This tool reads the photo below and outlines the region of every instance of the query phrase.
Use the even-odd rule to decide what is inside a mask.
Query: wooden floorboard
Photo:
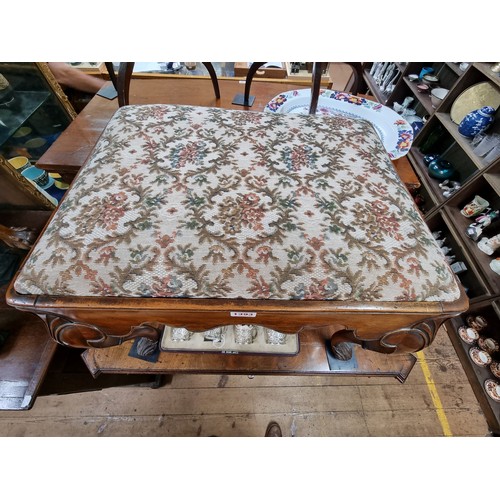
[[[269,420],[280,422],[284,436],[307,437],[396,436],[401,437],[444,436],[443,417],[453,436],[485,436],[488,431],[484,417],[446,333],[442,328],[434,342],[417,361],[406,382],[402,384],[393,378],[374,377],[203,375],[183,374],[175,375],[170,383],[156,389],[138,386],[113,387],[98,391],[39,397],[30,411],[0,411],[0,436],[179,436],[263,436]],[[429,382],[437,393],[440,409],[431,395]],[[431,373],[431,382],[424,375],[423,363]]]

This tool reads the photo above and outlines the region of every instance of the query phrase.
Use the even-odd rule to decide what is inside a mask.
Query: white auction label
[[[255,312],[251,312],[242,311],[238,312],[230,312],[230,316],[233,317],[256,317],[257,313]]]

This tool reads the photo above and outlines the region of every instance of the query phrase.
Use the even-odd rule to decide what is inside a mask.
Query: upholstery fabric
[[[373,127],[367,122],[346,117],[281,114],[172,105],[137,105],[120,108],[112,118],[15,282],[18,293],[72,296],[226,298],[298,300],[409,301],[454,301],[461,295],[454,276],[405,187],[399,179]]]

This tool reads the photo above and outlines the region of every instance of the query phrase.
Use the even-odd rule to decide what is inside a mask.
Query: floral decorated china
[[[430,74],[428,74],[423,76],[422,81],[428,84],[433,85],[437,84],[439,82],[439,78],[437,76]]]
[[[472,361],[477,365],[483,367],[487,366],[493,361],[489,353],[483,350],[476,347],[472,347],[469,351],[469,355]]]
[[[465,342],[470,345],[475,343],[479,336],[478,332],[473,328],[464,326],[460,326],[458,330],[459,335],[461,339]]]
[[[478,346],[490,354],[492,354],[498,351],[499,351],[499,344],[496,340],[492,338],[488,338],[480,337],[478,340]]]
[[[492,379],[487,379],[484,383],[484,387],[488,396],[492,399],[497,402],[500,402],[500,383]]]
[[[317,107],[317,114],[332,115],[340,115],[369,121],[376,131],[391,159],[397,159],[407,154],[413,141],[413,130],[410,124],[393,110],[379,103],[344,92],[321,89]],[[277,113],[293,113],[308,114],[311,97],[311,89],[301,89],[282,93],[274,97],[265,107],[265,111]]]
[[[483,329],[487,327],[487,322],[485,318],[481,316],[471,316],[473,315],[466,317],[466,321],[469,326],[473,328],[478,332]]]
[[[500,362],[492,362],[490,365],[490,370],[494,376],[500,379]]]

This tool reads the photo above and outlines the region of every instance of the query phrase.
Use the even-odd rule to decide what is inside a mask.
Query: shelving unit
[[[487,199],[492,209],[500,209],[500,157],[489,162],[475,154],[470,140],[461,136],[458,131],[458,125],[451,118],[453,104],[462,93],[473,85],[488,81],[500,91],[500,76],[490,70],[492,63],[472,63],[463,72],[457,63],[435,63],[411,62],[401,68],[402,74],[390,95],[383,95],[381,101],[391,108],[395,102],[402,103],[407,96],[415,98],[410,106],[416,110],[417,114],[426,119],[425,125],[415,137],[408,158],[421,182],[420,194],[426,200],[421,208],[425,219],[432,231],[440,231],[456,260],[464,263],[468,270],[457,275],[467,291],[471,303],[468,313],[448,321],[446,325],[450,337],[488,421],[491,432],[500,435],[500,403],[495,402],[486,394],[483,385],[486,378],[495,378],[488,369],[476,366],[469,357],[469,346],[458,336],[457,329],[464,324],[469,313],[487,317],[488,327],[483,334],[500,341],[500,276],[490,268],[490,261],[500,255],[488,256],[478,248],[477,243],[467,236],[466,229],[476,219],[463,216],[459,211],[477,195]],[[437,154],[454,165],[457,171],[456,179],[461,183],[461,188],[446,199],[439,185],[440,181],[431,177],[423,159],[426,154]],[[432,106],[429,95],[418,91],[416,83],[407,77],[411,74],[419,74],[423,66],[432,66],[440,80],[438,86],[450,90],[436,110]],[[364,63],[364,77],[368,88],[377,98],[380,93],[369,73],[372,63]],[[484,229],[479,239],[500,234],[500,218]],[[430,135],[440,131],[440,138],[430,150],[421,151]],[[500,117],[497,109],[495,123],[487,133],[500,133]],[[494,359],[500,360],[500,355],[494,354]]]

